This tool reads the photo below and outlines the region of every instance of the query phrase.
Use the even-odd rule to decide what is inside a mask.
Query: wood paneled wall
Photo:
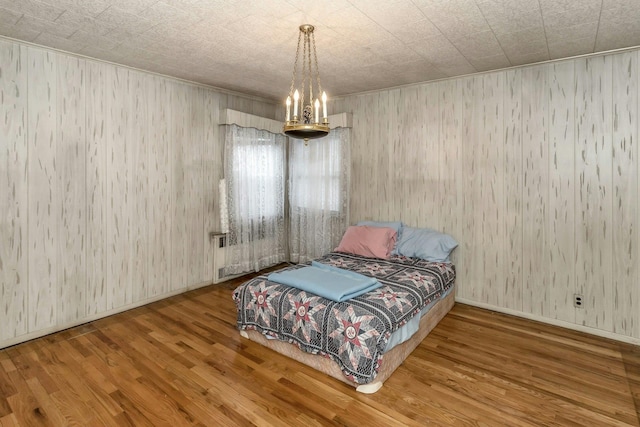
[[[638,248],[640,241],[638,130],[639,54],[637,50],[550,63],[347,97],[334,101],[331,109],[353,113],[351,220],[403,220],[407,225],[432,227],[452,234],[461,243],[454,256],[458,271],[458,300],[637,342],[640,337],[640,286]],[[583,309],[573,307],[574,294],[583,295]]]
[[[638,50],[551,63],[342,98],[332,102],[332,110],[353,113],[350,219],[404,220],[405,224],[443,229],[461,242],[454,255],[458,273],[458,300],[562,324],[578,325],[625,338],[640,339],[640,233],[638,136],[640,75]],[[194,287],[212,280],[212,249],[207,232],[218,228],[217,182],[222,176],[222,145],[219,111],[228,108],[275,119],[282,109],[272,103],[232,95],[151,74],[0,39],[0,348],[11,344]],[[584,295],[584,308],[573,308],[574,293]]]
[[[0,39],[0,220],[0,348],[210,282],[213,278],[212,261],[213,248],[207,233],[219,228],[217,182],[222,176],[223,141],[219,129],[220,109],[229,108],[270,118],[276,117],[275,104],[225,93],[126,68]]]

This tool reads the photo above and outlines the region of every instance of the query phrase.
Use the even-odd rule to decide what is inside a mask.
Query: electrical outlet
[[[583,296],[578,294],[574,294],[574,307],[578,308],[582,308],[583,306]]]

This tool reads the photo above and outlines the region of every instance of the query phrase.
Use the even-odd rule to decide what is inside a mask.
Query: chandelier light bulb
[[[290,120],[290,114],[291,102],[291,98],[289,95],[286,100],[286,121],[289,122]]]
[[[293,108],[294,114],[294,120],[298,115],[298,109],[299,93],[297,89],[296,89],[294,93],[294,110]]]
[[[326,92],[323,91],[322,96],[323,115],[323,119],[325,119],[326,120],[328,116],[327,113],[327,97]]]

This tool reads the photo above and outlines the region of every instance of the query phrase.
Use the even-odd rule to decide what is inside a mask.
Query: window
[[[299,142],[292,142],[290,152],[290,201],[292,208],[301,208],[327,210],[335,213],[342,212],[345,200],[344,188],[346,180],[345,168],[350,166],[345,164],[344,142],[335,135],[335,130],[326,137],[316,141],[310,141],[307,147]]]
[[[232,274],[261,269],[285,260],[284,188],[285,182],[285,136],[278,134],[273,134],[267,131],[230,125],[226,128],[225,143],[225,177],[227,184],[227,205],[229,228],[227,254],[225,258],[225,274]]]
[[[233,195],[245,217],[256,220],[266,217],[275,217],[283,214],[278,207],[284,204],[278,199],[283,197],[283,159],[282,153],[283,147],[271,144],[269,140],[261,138],[252,141],[246,137],[242,137],[233,148],[233,175],[237,177],[244,175],[240,180],[236,179],[237,184],[239,180],[242,185],[235,185]]]
[[[289,160],[290,175],[289,180],[289,202],[290,206],[289,231],[290,257],[293,262],[304,262],[322,255],[336,247],[348,223],[348,196],[350,163],[349,154],[349,130],[345,128],[332,129],[327,137],[311,141],[306,145],[300,141],[290,141]]]
[[[285,257],[286,237],[288,229],[290,255],[293,262],[301,262],[317,257],[335,248],[348,223],[349,151],[349,130],[341,128],[332,130],[326,138],[310,141],[307,146],[301,141],[292,140],[289,144],[289,222],[285,223],[284,207],[285,203],[285,136],[255,129],[231,125],[227,127],[225,149],[225,178],[227,182],[227,206],[229,225],[227,255],[225,259],[225,273],[231,274],[260,269],[283,261]]]

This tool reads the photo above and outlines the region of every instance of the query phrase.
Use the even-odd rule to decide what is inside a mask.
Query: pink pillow
[[[385,227],[359,226],[349,226],[344,235],[339,245],[335,250],[336,251],[351,253],[367,257],[371,257],[384,259],[388,259],[396,241],[397,233],[393,228]]]

